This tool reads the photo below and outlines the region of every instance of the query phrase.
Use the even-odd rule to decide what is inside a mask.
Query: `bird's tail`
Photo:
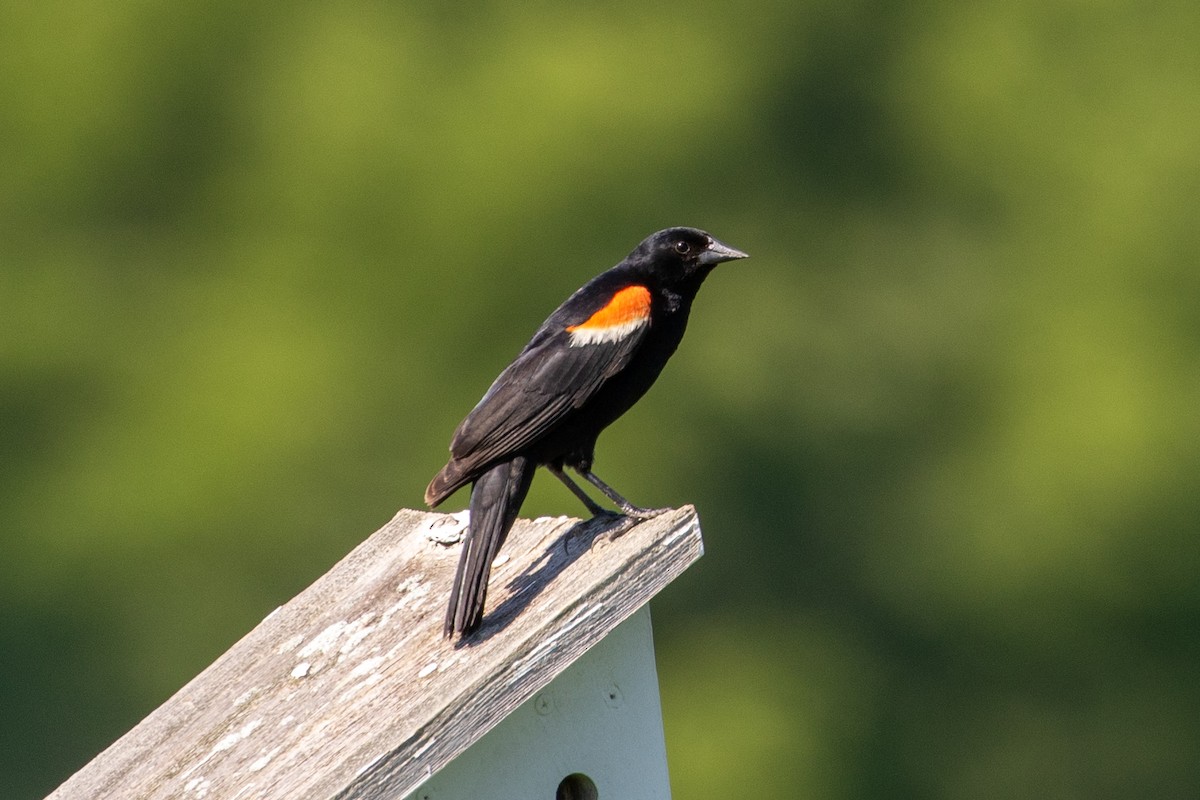
[[[446,637],[469,634],[479,627],[482,620],[491,565],[515,521],[517,514],[530,486],[536,466],[534,462],[524,457],[518,457],[510,461],[498,464],[477,478],[472,487],[468,533],[465,538],[450,597],[444,629]]]

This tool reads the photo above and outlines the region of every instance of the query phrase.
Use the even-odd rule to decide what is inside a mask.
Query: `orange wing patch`
[[[607,304],[582,323],[566,328],[571,335],[571,346],[578,346],[619,340],[649,322],[651,307],[651,293],[645,286],[633,285],[618,291]]]

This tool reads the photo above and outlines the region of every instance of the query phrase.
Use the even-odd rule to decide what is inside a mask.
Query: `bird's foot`
[[[571,541],[578,537],[582,538],[587,530],[596,531],[591,534],[590,541],[614,541],[642,522],[672,509],[647,509],[624,503],[619,512],[598,507],[589,521],[577,531],[572,531],[567,538],[569,550]],[[598,532],[594,526],[600,526]]]
[[[641,521],[647,520],[672,510],[668,508],[659,508],[655,509],[638,507],[628,503],[620,505],[622,515]]]
[[[611,543],[623,535],[637,525],[642,519],[624,514],[618,514],[614,512],[609,512],[609,516],[614,522],[609,525],[605,530],[598,535],[599,538]]]
[[[659,509],[650,509],[634,506],[630,504],[624,504],[620,514],[608,512],[620,521],[602,534],[610,542],[615,540],[642,522],[672,510],[667,508]]]
[[[581,474],[619,507],[624,516],[640,520],[646,520],[661,514],[670,509],[651,509],[635,506],[589,470],[582,470]]]

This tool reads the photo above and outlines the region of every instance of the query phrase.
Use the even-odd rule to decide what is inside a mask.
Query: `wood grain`
[[[583,522],[562,517],[519,521],[493,569],[485,627],[464,641],[450,642],[441,637],[442,618],[466,516],[403,510],[306,590],[274,612],[185,687],[55,791],[53,800],[304,798],[393,798],[406,795],[486,732],[677,576],[703,552],[695,509],[686,506],[638,524],[611,518]]]

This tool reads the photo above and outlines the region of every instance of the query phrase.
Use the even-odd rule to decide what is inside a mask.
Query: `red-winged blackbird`
[[[658,512],[635,507],[591,472],[597,436],[647,392],[682,339],[693,300],[707,274],[719,263],[748,256],[699,230],[681,227],[662,230],[648,237],[619,264],[589,281],[554,311],[455,431],[450,448],[452,458],[430,483],[424,499],[433,508],[466,483],[473,483],[469,507],[469,526],[453,584],[445,624],[445,636],[471,633],[481,625],[490,567],[516,518],[538,465],[546,466],[595,514],[607,513],[562,471],[570,466],[600,490],[628,516],[646,518]]]

